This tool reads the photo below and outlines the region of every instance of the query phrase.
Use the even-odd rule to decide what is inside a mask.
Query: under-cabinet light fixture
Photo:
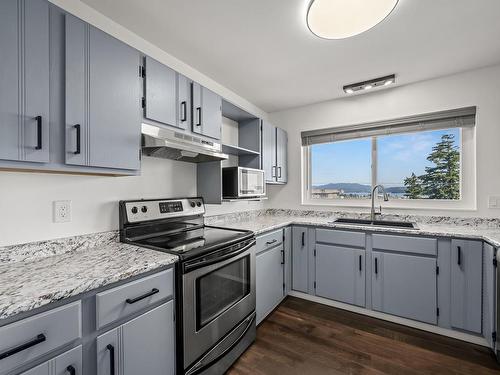
[[[374,79],[356,83],[343,86],[344,93],[351,94],[355,92],[363,90],[365,91],[374,88],[382,86],[387,86],[395,83],[395,74],[390,75]]]

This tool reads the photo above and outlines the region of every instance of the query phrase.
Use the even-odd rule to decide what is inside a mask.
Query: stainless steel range
[[[255,313],[255,240],[253,232],[228,229],[204,225],[205,208],[202,198],[171,199],[121,201],[119,206],[120,212],[120,241],[178,255],[180,259],[176,269],[176,289],[177,373],[190,375],[197,374],[209,374],[222,375],[255,339],[256,332]]]

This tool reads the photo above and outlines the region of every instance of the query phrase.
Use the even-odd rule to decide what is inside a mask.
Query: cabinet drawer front
[[[267,249],[274,247],[282,243],[283,241],[283,231],[281,228],[280,230],[274,231],[257,237],[256,242],[256,252],[257,254],[262,252],[266,250]]]
[[[6,356],[0,361],[0,373],[3,374],[12,369],[28,362],[53,350],[69,343],[81,337],[81,303],[78,301],[22,320],[0,328],[0,357]],[[13,354],[6,357],[9,352]]]
[[[339,230],[317,229],[316,232],[316,242],[320,242],[324,243],[340,245],[364,248],[365,246],[365,234],[361,232],[343,231]]]
[[[97,327],[101,328],[111,323],[147,307],[157,302],[170,297],[173,295],[173,269],[169,269],[161,272],[97,294],[96,297],[97,322]]]
[[[431,238],[410,237],[389,235],[377,234],[373,234],[372,239],[373,249],[385,250],[411,253],[418,254],[431,255],[435,256],[437,253],[437,239]]]

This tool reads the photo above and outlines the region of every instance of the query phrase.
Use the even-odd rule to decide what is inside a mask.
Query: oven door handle
[[[216,363],[228,353],[236,347],[245,336],[254,323],[256,315],[254,312],[252,315],[246,318],[244,322],[239,325],[246,324],[244,329],[232,343],[227,347],[221,351],[221,353],[216,356],[211,355],[213,350],[209,352],[204,356],[189,369],[186,371],[185,375],[193,375],[197,374]],[[236,326],[235,330],[238,328]]]
[[[256,241],[254,240],[242,248],[230,253],[221,256],[195,262],[191,264],[189,261],[184,264],[184,274],[194,270],[211,265],[216,263],[220,263],[226,260],[237,256],[247,251],[253,246],[255,245]]]

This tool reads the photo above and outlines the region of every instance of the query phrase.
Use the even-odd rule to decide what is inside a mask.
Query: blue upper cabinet
[[[0,159],[7,160],[45,163],[49,161],[49,4],[44,0],[3,0],[0,4],[0,120]]]
[[[141,81],[139,76],[140,56],[139,52],[109,35],[70,15],[66,15],[66,163],[74,165],[129,170],[136,170],[140,168]]]
[[[170,68],[149,57],[145,57],[144,61],[145,73],[144,82],[145,100],[144,117],[170,126],[177,126],[177,73]],[[187,108],[183,104],[183,108],[178,110],[183,112],[184,118],[187,114]]]
[[[215,93],[195,82],[192,85],[192,131],[195,133],[218,140],[221,139],[222,115],[222,98]]]

